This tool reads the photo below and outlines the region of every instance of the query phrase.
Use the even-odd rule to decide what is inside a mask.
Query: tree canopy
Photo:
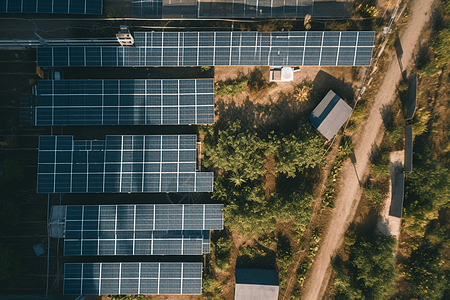
[[[393,283],[395,279],[395,265],[394,254],[396,245],[396,241],[395,237],[372,234],[365,237],[358,237],[351,249],[349,261],[346,266],[336,267],[335,271],[336,273],[335,286],[340,290],[337,299],[342,299],[383,300],[388,299],[394,290]]]
[[[300,125],[298,129],[292,134],[280,138],[276,136],[273,137],[274,142],[277,146],[276,150],[278,154],[277,157],[277,163],[276,172],[284,173],[289,177],[295,177],[296,173],[300,172],[309,167],[313,167],[322,161],[324,152],[323,143],[317,134],[316,135],[312,129],[312,127],[309,123]]]
[[[405,271],[408,277],[410,289],[418,299],[429,300],[437,300],[442,299],[445,291],[449,286],[450,282],[445,273],[444,267],[444,261],[440,249],[431,245],[428,243],[424,243],[416,249],[412,251],[409,262],[405,267]]]

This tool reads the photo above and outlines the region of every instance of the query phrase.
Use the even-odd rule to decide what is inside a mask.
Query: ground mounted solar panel
[[[61,126],[72,125],[169,125],[214,124],[214,79],[175,80],[39,80],[36,89],[37,93],[34,103],[31,107],[31,114],[25,114],[30,125],[41,126],[57,125]]]
[[[258,32],[135,32],[135,47],[43,47],[37,49],[37,65],[41,67],[84,66],[217,66],[223,65],[278,66],[369,66],[371,61],[374,39],[374,32],[276,32],[269,33]]]
[[[103,7],[103,0],[4,0],[0,2],[0,13],[44,13],[67,14],[88,14],[101,15]]]
[[[65,255],[201,255],[209,252],[209,230],[223,230],[222,204],[155,205],[143,204],[141,205],[108,205],[66,206],[64,251]]]
[[[154,192],[211,192],[213,188],[213,172],[196,172],[197,148],[197,135],[180,135],[164,136],[158,135],[156,136],[106,136],[106,140],[73,141],[73,136],[40,136],[39,141],[37,187],[37,193],[131,193]]]
[[[202,263],[196,262],[163,262],[159,263],[153,262],[142,262],[134,263],[125,262],[121,263],[66,263],[64,274],[64,295],[87,295],[152,294],[201,294],[202,290]]]

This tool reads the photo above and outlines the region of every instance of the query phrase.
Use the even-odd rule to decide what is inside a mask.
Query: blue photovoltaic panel
[[[2,0],[0,3],[0,13],[45,13],[68,14],[89,14],[102,15],[103,0]]]
[[[374,38],[374,32],[276,32],[268,33],[244,32],[135,32],[135,47],[43,47],[37,49],[37,65],[42,67],[61,66],[206,66],[231,65],[280,66],[368,66],[371,62]]]
[[[90,206],[66,206],[65,247],[65,255],[201,255],[209,252],[209,230],[223,230],[222,204],[186,205],[112,205]]]
[[[202,263],[196,262],[188,263],[174,262],[166,262],[158,263],[152,262],[130,263],[66,263],[64,274],[64,295],[81,295],[138,294],[201,294],[202,290]]]
[[[194,79],[192,80],[44,80],[38,81],[35,105],[31,107],[32,112],[28,117],[31,124],[36,126],[67,125],[149,125],[214,124],[214,79]]]
[[[39,143],[37,193],[104,193],[179,192],[209,192],[213,190],[213,172],[196,172],[197,146],[197,135],[174,135],[172,136],[107,136],[105,141],[100,140],[86,141],[74,141],[72,136],[40,136]]]

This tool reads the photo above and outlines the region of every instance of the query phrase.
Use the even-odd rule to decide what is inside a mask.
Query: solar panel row
[[[105,141],[96,140],[92,141],[74,141],[72,136],[40,136],[39,143],[37,193],[105,193],[152,192],[210,192],[213,188],[213,173],[205,172],[196,172],[196,155],[197,139],[196,135],[175,135],[173,136],[107,136]]]
[[[202,274],[202,263],[171,263],[165,262],[161,263],[144,262],[140,263],[69,263],[65,264],[64,280],[64,294],[69,295],[94,295],[105,294],[107,295],[130,294],[201,294]]]
[[[204,244],[209,245],[209,231],[191,231],[187,230],[181,231],[135,231],[131,230],[125,231],[103,230],[68,230],[66,227],[66,233],[64,243],[64,255],[70,256],[91,255],[101,255],[105,256],[118,255],[203,255]]]
[[[46,13],[69,14],[93,14],[102,15],[103,0],[0,0],[0,13]]]
[[[223,229],[222,204],[170,204],[172,205],[158,204],[154,205],[148,204],[142,204],[138,205],[74,205],[66,206],[66,218],[67,230],[73,230],[84,231],[88,226],[92,230],[112,230],[116,231],[120,230],[149,231],[158,230],[162,231],[175,230],[219,230]]]
[[[370,65],[374,39],[374,32],[279,32],[271,33],[249,32],[135,32],[135,47],[46,47],[37,49],[37,64],[42,67],[61,66],[214,66],[218,65],[289,66],[361,66]]]
[[[192,205],[155,205],[143,204],[141,205],[109,205],[65,206],[65,255],[201,255],[209,252],[209,230],[223,230],[222,204]]]
[[[193,80],[44,80],[38,81],[36,102],[32,109],[32,115],[28,118],[32,125],[40,126],[63,125],[163,125],[195,124],[214,124],[214,79],[195,79]]]

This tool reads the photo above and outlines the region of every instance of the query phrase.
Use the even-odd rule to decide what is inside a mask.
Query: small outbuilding
[[[309,118],[311,122],[322,135],[330,141],[350,116],[352,112],[352,108],[343,100],[331,90],[327,94],[315,109],[314,109]]]
[[[235,300],[277,300],[279,291],[278,278],[275,270],[259,269],[253,269],[237,268],[235,272]]]

